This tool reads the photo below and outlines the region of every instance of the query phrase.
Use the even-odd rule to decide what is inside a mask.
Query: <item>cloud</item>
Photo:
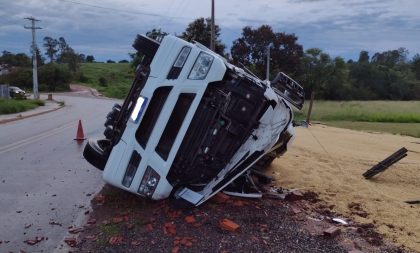
[[[271,25],[274,31],[283,31],[296,34],[305,48],[319,47],[334,55],[341,55],[347,58],[356,57],[361,50],[380,51],[406,46],[412,53],[420,52],[420,35],[419,30],[420,16],[418,12],[420,2],[415,0],[265,0],[258,1],[250,0],[234,0],[224,1],[216,0],[216,22],[222,29],[221,38],[229,47],[234,39],[239,37],[244,26],[258,27],[263,24]],[[136,34],[143,33],[154,28],[160,28],[171,34],[180,34],[190,22],[197,18],[210,16],[210,0],[203,1],[189,0],[148,0],[126,0],[122,1],[100,0],[17,0],[0,2],[0,50],[29,51],[30,32],[22,27],[29,24],[23,18],[31,15],[42,20],[39,24],[43,29],[37,32],[38,46],[44,36],[58,37],[63,36],[73,48],[84,53],[94,54],[96,59],[122,58],[131,50],[131,44]]]

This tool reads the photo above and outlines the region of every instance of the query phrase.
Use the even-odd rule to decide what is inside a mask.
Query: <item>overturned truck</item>
[[[248,71],[230,64],[224,58],[198,43],[193,44],[173,36],[166,36],[160,43],[139,34],[133,46],[144,57],[137,68],[130,91],[122,105],[116,104],[107,116],[105,124],[104,139],[95,140],[90,139],[84,148],[84,156],[88,162],[103,171],[103,177],[106,182],[117,187],[144,197],[156,200],[172,197],[185,200],[194,205],[199,205],[224,188],[250,169],[261,169],[268,166],[274,158],[284,153],[294,136],[292,106],[301,109],[305,100],[302,87],[282,72],[271,82],[261,80]]]

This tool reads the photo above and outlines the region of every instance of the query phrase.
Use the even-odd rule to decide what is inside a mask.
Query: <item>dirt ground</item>
[[[269,173],[275,176],[278,185],[287,188],[297,188],[306,191],[313,191],[319,194],[320,198],[330,205],[334,205],[333,210],[361,223],[373,223],[379,232],[388,240],[398,245],[403,245],[420,253],[420,204],[409,205],[403,202],[409,200],[420,200],[420,139],[411,137],[386,134],[362,132],[336,128],[316,124],[308,128],[297,128],[297,137],[290,149],[282,158],[275,160],[270,168]],[[386,171],[370,180],[364,179],[362,175],[366,170],[393,153],[402,147],[406,147],[408,151],[408,156],[392,166]]]

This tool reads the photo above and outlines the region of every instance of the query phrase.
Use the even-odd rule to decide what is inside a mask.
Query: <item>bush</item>
[[[102,76],[98,78],[98,81],[101,86],[106,87],[107,87],[107,83],[108,83],[107,79],[104,77]]]
[[[89,78],[82,73],[80,73],[78,80],[83,83],[87,83],[89,80]]]
[[[24,68],[17,68],[16,70],[6,75],[4,75],[0,76],[0,83],[5,83],[9,84],[13,86],[17,86],[23,89],[31,89],[32,87],[32,69]]]
[[[66,65],[61,65],[52,63],[54,64],[48,64],[43,66],[39,68],[39,83],[47,88],[48,91],[64,91],[69,90],[69,85],[73,78],[73,76],[70,71]]]

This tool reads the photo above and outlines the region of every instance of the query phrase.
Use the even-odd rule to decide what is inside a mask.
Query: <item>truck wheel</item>
[[[252,169],[259,171],[264,171],[269,167],[273,160],[277,157],[275,152],[273,151],[269,153],[260,158],[251,168]]]
[[[95,140],[97,139],[89,139],[84,149],[83,154],[84,158],[92,165],[100,170],[104,170],[106,164],[109,156],[109,154],[104,151],[105,147],[109,146],[111,144],[109,140],[105,139]]]
[[[137,36],[133,45],[134,48],[140,53],[152,59],[156,53],[160,45],[159,42],[156,41],[146,36],[142,35],[137,35]]]

